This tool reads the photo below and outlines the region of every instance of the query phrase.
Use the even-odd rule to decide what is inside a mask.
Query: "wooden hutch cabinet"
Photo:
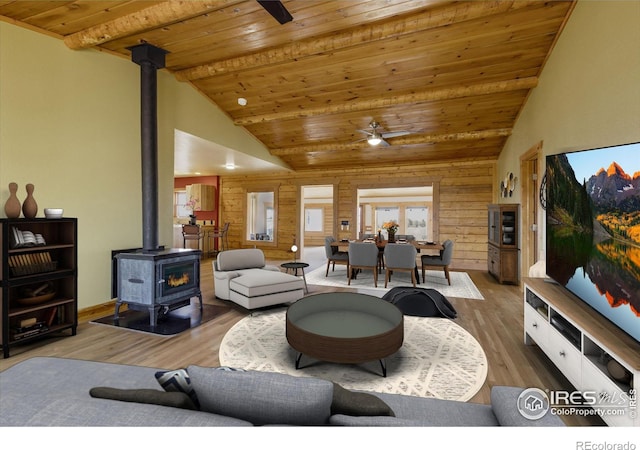
[[[77,316],[77,218],[48,219],[44,218],[0,219],[2,228],[0,238],[0,299],[1,309],[0,336],[4,359],[10,356],[10,347],[35,340],[49,334],[64,331],[70,331],[72,336],[76,334],[78,321]]]
[[[519,204],[492,204],[488,206],[488,271],[501,283],[506,283],[519,284]]]

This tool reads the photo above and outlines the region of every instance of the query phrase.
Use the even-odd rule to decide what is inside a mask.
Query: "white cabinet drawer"
[[[534,342],[545,351],[548,349],[548,337],[550,325],[543,316],[527,303],[525,303],[524,312],[524,327],[525,331]]]
[[[544,351],[560,370],[575,387],[579,388],[581,384],[582,355],[580,351],[569,342],[566,337],[551,326],[550,327],[548,341],[548,351]]]
[[[638,425],[635,420],[631,417],[631,411],[628,407],[629,400],[626,394],[622,389],[585,357],[582,362],[582,391],[595,391],[598,395],[602,394],[611,399],[609,403],[603,403],[601,409],[605,411],[601,417],[610,426],[633,426]],[[620,406],[621,403],[626,406],[620,415],[615,414],[617,411],[616,406]],[[607,410],[612,412],[607,414]]]

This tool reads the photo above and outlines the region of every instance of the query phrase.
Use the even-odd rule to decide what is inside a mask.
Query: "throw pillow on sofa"
[[[239,372],[223,371],[197,366],[189,366],[187,370],[191,378],[191,383],[198,396],[201,410],[245,420],[257,425],[277,424],[300,425],[327,425],[330,416],[333,393],[333,384],[329,381],[305,377],[299,377],[278,373],[254,371]]]
[[[196,407],[200,407],[197,396],[192,386],[190,377],[186,369],[175,369],[177,370],[161,371],[155,372],[155,378],[163,389],[168,392],[181,392],[187,394],[193,402]]]
[[[182,392],[169,392],[152,389],[121,389],[109,387],[93,387],[89,392],[91,397],[138,403],[154,404],[159,405],[191,410],[196,410],[198,409],[189,396]]]
[[[351,391],[334,382],[334,387],[331,411],[332,415],[338,414],[352,416],[395,416],[393,411],[384,401],[372,394]]]
[[[159,371],[155,373],[155,378],[163,389],[167,392],[180,392],[188,395],[194,404],[198,409],[200,407],[197,394],[193,388],[189,374],[186,368],[179,369],[164,371]],[[213,368],[211,370],[234,371],[244,371],[244,369],[238,369],[225,366]]]

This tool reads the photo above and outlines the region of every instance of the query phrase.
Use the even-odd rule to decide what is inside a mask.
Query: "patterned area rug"
[[[326,266],[319,267],[306,275],[307,284],[325,286],[356,289],[360,291],[364,289],[383,293],[396,286],[412,286],[410,274],[406,272],[398,272],[393,274],[387,288],[384,288],[384,273],[378,275],[378,288],[374,286],[373,274],[370,270],[359,273],[356,279],[351,281],[351,286],[348,285],[346,266],[336,266],[335,271],[329,270],[329,275],[325,278]],[[425,275],[425,281],[423,285],[420,272],[420,283],[417,287],[436,289],[446,297],[453,297],[471,299],[484,300],[483,296],[466,272],[450,272],[451,286],[447,281],[442,270],[438,271],[426,270]],[[372,294],[378,296],[382,294]]]
[[[296,376],[312,376],[336,382],[345,388],[465,401],[471,399],[481,388],[487,376],[487,360],[482,348],[472,335],[449,319],[405,316],[405,330],[404,343],[400,350],[386,360],[387,377],[381,377],[380,362],[374,361],[357,365],[339,364],[316,361],[306,356],[302,357],[300,370],[295,369],[296,351],[289,346],[285,334],[285,308],[255,313],[241,320],[228,331],[221,343],[219,357],[221,365],[247,369],[286,373]]]

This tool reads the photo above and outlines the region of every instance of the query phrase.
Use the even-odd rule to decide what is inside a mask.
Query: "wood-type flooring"
[[[0,360],[0,371],[28,358],[36,356],[51,356],[155,367],[169,369],[185,367],[191,364],[206,366],[219,366],[218,353],[220,342],[227,331],[239,320],[247,315],[248,311],[239,306],[215,298],[213,286],[212,259],[203,259],[201,266],[201,287],[204,303],[231,306],[231,310],[202,325],[170,338],[89,323],[93,319],[113,313],[113,303],[107,302],[101,307],[96,307],[80,312],[78,333],[73,337],[48,338],[22,346],[12,347],[11,358]],[[506,385],[554,390],[573,390],[572,386],[537,346],[524,346],[522,285],[501,285],[485,271],[468,271],[472,279],[484,296],[485,301],[453,298],[449,299],[458,312],[457,323],[471,333],[483,347],[488,361],[488,374],[484,387],[469,401],[480,403],[490,403],[490,387],[496,385]],[[562,418],[567,425],[603,425],[598,417],[583,417],[570,416]],[[337,291],[341,289],[309,285],[309,293]]]

